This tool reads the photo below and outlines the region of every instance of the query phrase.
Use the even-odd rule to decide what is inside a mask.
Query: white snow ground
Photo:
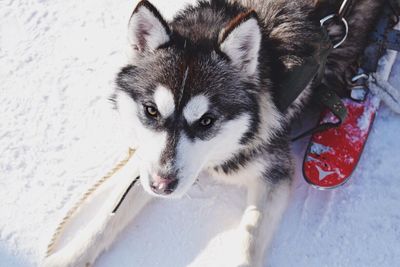
[[[49,238],[60,219],[87,187],[104,174],[126,151],[126,140],[107,100],[112,91],[114,74],[125,61],[126,24],[136,1],[88,0],[53,1],[39,0],[0,0],[0,267],[37,266],[45,251]],[[400,261],[400,143],[397,139],[400,131],[400,117],[382,106],[358,168],[350,183],[334,191],[318,191],[308,186],[302,179],[299,163],[292,200],[270,251],[268,266],[397,266]],[[244,196],[241,190],[203,182],[202,189],[194,188],[190,194],[192,199],[153,202],[123,233],[111,250],[98,259],[97,266],[157,266],[172,267],[195,266],[218,266],[218,258],[230,257],[225,238],[238,222]],[[185,1],[158,1],[153,1],[168,19]],[[294,145],[300,162],[306,141]],[[400,87],[400,76],[392,77],[392,83]],[[394,73],[400,73],[399,62]]]

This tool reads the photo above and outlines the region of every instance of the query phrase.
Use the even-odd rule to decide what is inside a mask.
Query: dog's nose
[[[176,189],[178,182],[178,180],[174,178],[165,178],[158,175],[154,175],[153,177],[153,181],[152,181],[150,186],[154,193],[161,195],[166,195],[170,194]]]

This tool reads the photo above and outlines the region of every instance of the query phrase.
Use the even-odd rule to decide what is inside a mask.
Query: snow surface
[[[107,99],[113,89],[113,76],[125,61],[126,25],[136,1],[88,0],[51,0],[0,0],[0,7],[0,204],[0,267],[38,266],[50,237],[60,219],[86,189],[109,170],[111,166],[127,152],[127,139],[119,122]],[[303,182],[300,165],[307,140],[299,141],[294,146],[298,161],[292,200],[269,253],[269,266],[397,266],[400,261],[400,143],[397,138],[400,131],[400,117],[382,106],[358,168],[348,184],[334,191],[317,191]],[[163,266],[167,267],[194,266],[218,266],[218,259],[230,256],[226,246],[229,234],[238,223],[244,204],[244,191],[202,180],[201,187],[194,188],[186,199],[154,202],[126,229],[111,250],[98,259],[97,266]],[[158,1],[153,1],[169,19],[185,1]],[[400,87],[400,76],[393,76],[390,81],[394,86]],[[392,73],[400,73],[399,62]]]

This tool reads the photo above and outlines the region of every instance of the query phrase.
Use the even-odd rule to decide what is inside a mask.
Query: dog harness
[[[321,81],[323,77],[327,60],[332,51],[342,45],[347,38],[349,31],[349,27],[346,18],[352,9],[355,1],[349,0],[343,0],[338,12],[327,16],[320,20],[321,27],[320,36],[320,41],[313,55],[305,59],[303,64],[292,69],[288,72],[284,80],[280,89],[276,94],[276,99],[278,107],[281,112],[285,112],[305,89],[310,85],[316,88],[315,93],[315,99],[323,106],[329,109],[337,119],[336,122],[325,123],[317,126],[294,138],[294,141],[313,133],[327,130],[331,128],[339,126],[345,119],[347,115],[347,110],[338,94]],[[370,42],[362,59],[361,66],[357,75],[352,78],[351,97],[355,100],[362,101],[366,94],[366,84],[369,78],[368,74],[376,71],[379,59],[383,54],[386,49],[390,49],[400,51],[400,32],[387,27],[388,23],[383,19],[390,20],[395,14],[397,19],[400,13],[400,0],[387,0],[387,4],[384,9],[382,17],[378,22],[377,30],[373,33]],[[336,43],[332,42],[325,27],[327,23],[332,20],[339,21],[345,29],[345,33],[342,39]],[[331,0],[322,0],[325,1],[333,1]]]

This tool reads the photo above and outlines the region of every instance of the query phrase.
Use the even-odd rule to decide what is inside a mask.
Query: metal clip
[[[337,18],[341,19],[342,22],[345,28],[345,34],[341,41],[340,41],[336,44],[333,45],[333,49],[334,47],[335,49],[339,47],[344,43],[348,36],[349,30],[349,28],[348,23],[344,17],[341,17],[336,14],[332,14],[330,15],[329,15],[320,20],[320,22],[321,26],[325,26],[326,22],[337,17]]]
[[[342,18],[349,12],[351,4],[351,1],[347,0],[344,0],[342,3],[338,13],[339,17]]]
[[[369,79],[369,75],[365,73],[360,73],[362,74],[359,74],[353,77],[351,81],[353,82],[351,83],[354,83],[360,79],[364,78],[364,79],[368,80]]]
[[[353,84],[353,88],[352,86],[350,97],[354,100],[358,102],[361,102],[365,100],[368,93],[368,89],[365,83],[367,82],[369,78],[369,74],[364,73],[362,69],[359,69],[358,74],[353,77],[351,81]]]

